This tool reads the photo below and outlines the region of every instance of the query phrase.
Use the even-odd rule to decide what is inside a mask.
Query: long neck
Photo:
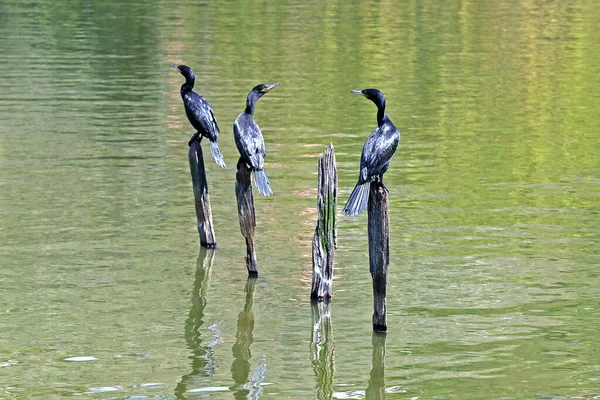
[[[181,92],[184,93],[192,91],[195,81],[195,79],[196,78],[187,76],[186,78],[186,82],[181,86]]]
[[[384,100],[376,102],[377,108],[378,106],[377,118],[378,126],[380,126],[384,123],[383,122],[385,115],[385,106],[386,108],[385,98]]]
[[[253,115],[254,113],[255,106],[257,102],[261,96],[256,92],[252,90],[253,91],[250,91],[247,97],[245,112],[246,114]]]

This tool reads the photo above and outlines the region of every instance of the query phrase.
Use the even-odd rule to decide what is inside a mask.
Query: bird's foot
[[[196,140],[201,141],[202,136],[197,132],[191,137],[188,143],[188,146],[191,147],[192,143]]]

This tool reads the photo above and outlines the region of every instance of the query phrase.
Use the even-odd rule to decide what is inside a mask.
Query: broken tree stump
[[[335,154],[333,146],[331,142],[318,163],[318,188],[317,197],[318,219],[312,243],[312,279],[311,300],[329,300],[332,296],[332,284],[335,249],[337,245],[337,225],[336,221],[337,199],[337,172]]]
[[[373,330],[377,332],[387,332],[386,302],[386,289],[389,260],[389,246],[390,242],[389,229],[390,222],[389,217],[389,207],[388,190],[379,181],[371,182],[368,204],[368,235],[369,249],[370,271],[372,277],[373,285],[374,312],[372,318]]]
[[[200,245],[207,248],[212,248],[216,247],[216,242],[214,233],[210,201],[201,145],[199,140],[193,140],[190,145],[188,156],[192,179],[195,202],[195,207],[197,219],[197,226],[200,238]]]
[[[237,165],[236,182],[235,186],[238,209],[238,213],[240,225],[240,230],[246,241],[246,264],[249,275],[258,275],[256,254],[254,242],[254,236],[256,224],[255,212],[252,188],[251,183],[251,173],[252,171],[240,157]]]

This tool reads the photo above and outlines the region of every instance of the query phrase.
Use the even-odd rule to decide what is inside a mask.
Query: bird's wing
[[[217,120],[212,109],[212,108],[209,107],[211,119],[212,119],[212,122],[216,130],[217,134],[220,133],[220,129],[218,125]]]
[[[397,130],[392,131],[387,129],[376,128],[366,141],[361,156],[361,177],[364,181],[368,181],[382,172],[387,163],[389,163],[397,148],[399,141],[399,135],[396,134]]]
[[[234,125],[234,136],[240,155],[256,169],[262,169],[264,165],[264,158],[266,154],[264,140],[258,126],[253,120],[244,123],[240,123],[237,119]]]
[[[187,95],[184,100],[187,115],[193,126],[203,134],[213,141],[217,139],[219,132],[219,130],[217,122],[213,112],[208,102],[203,98],[195,93]]]

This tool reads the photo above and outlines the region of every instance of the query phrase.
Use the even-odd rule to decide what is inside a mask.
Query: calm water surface
[[[0,1],[0,383],[0,399],[64,398],[119,399],[289,398],[308,399],[512,399],[593,398],[600,393],[599,277],[600,123],[600,9],[598,1],[462,1],[296,2],[238,4],[222,1],[58,2]],[[371,333],[371,280],[368,270],[366,216],[340,218],[333,301],[329,307],[310,307],[310,245],[315,223],[316,162],[330,141],[335,144],[342,206],[355,183],[362,144],[376,124],[374,105],[349,90],[378,87],[387,95],[389,116],[402,131],[401,145],[385,178],[391,192],[391,262],[389,268],[387,338]],[[279,81],[283,83],[259,102],[255,117],[263,130],[268,152],[266,164],[275,196],[256,198],[259,279],[248,283],[234,193],[236,151],[230,127],[252,85]],[[199,250],[187,156],[187,141],[192,133],[178,93],[183,78],[169,67],[170,62],[189,64],[197,72],[197,90],[209,99],[222,127],[220,145],[230,170],[207,161],[218,251]]]

